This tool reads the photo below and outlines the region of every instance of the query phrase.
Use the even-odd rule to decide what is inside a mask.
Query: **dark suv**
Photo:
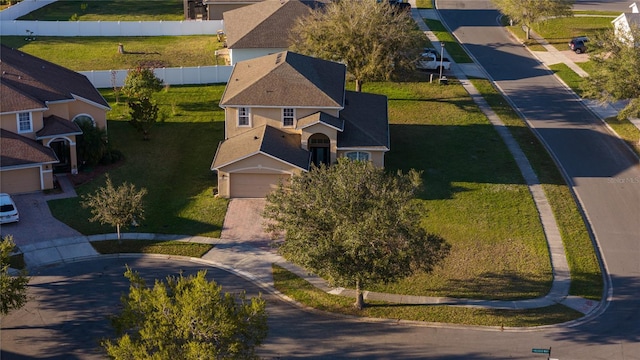
[[[590,40],[586,37],[578,37],[571,39],[571,40],[568,45],[571,50],[578,54],[583,53],[587,51],[587,48],[586,43]]]

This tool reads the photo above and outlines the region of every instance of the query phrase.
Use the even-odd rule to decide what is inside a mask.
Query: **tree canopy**
[[[206,271],[200,271],[194,276],[167,277],[165,282],[157,280],[151,289],[140,275],[128,268],[125,275],[130,281],[129,295],[122,295],[121,301],[123,306],[123,311],[112,319],[118,338],[114,341],[110,339],[104,340],[102,344],[111,358],[118,359],[256,359],[255,349],[266,338],[268,330],[267,325],[266,302],[260,297],[247,300],[244,293],[234,295],[222,292],[222,287],[206,279]]]
[[[408,11],[402,11],[390,5],[388,1],[360,0],[341,0],[331,2],[313,11],[307,16],[298,18],[290,36],[290,49],[299,53],[346,64],[348,72],[356,79],[356,91],[361,91],[362,83],[366,81],[387,80],[396,72],[406,69],[414,69],[416,60],[427,41],[426,35],[419,29]]]
[[[590,41],[592,52],[590,59],[594,64],[589,77],[584,79],[582,86],[584,91],[584,96],[594,98],[604,102],[612,102],[620,100],[630,100],[623,110],[618,113],[618,119],[624,119],[631,117],[640,117],[640,51],[637,46],[640,38],[640,27],[634,25],[629,32],[621,32],[617,35],[613,29],[599,33]]]
[[[364,305],[361,289],[372,283],[393,281],[410,275],[417,271],[429,271],[448,253],[449,247],[441,237],[428,233],[420,225],[420,208],[414,197],[421,187],[421,175],[413,169],[407,173],[387,174],[384,169],[375,167],[371,162],[353,161],[342,157],[336,164],[328,167],[322,166],[292,177],[289,183],[280,186],[268,196],[264,214],[270,220],[267,230],[276,233],[283,232],[285,236],[278,249],[284,257],[326,278],[335,285],[355,287],[357,294],[355,306],[361,309]]]
[[[98,221],[102,224],[108,224],[117,228],[118,241],[121,238],[120,231],[121,226],[138,222],[144,219],[144,207],[143,200],[148,191],[144,188],[137,190],[135,185],[125,182],[116,188],[113,184],[109,175],[107,173],[105,186],[99,188],[92,194],[82,195],[82,208],[90,208],[93,216],[89,219],[91,222]]]
[[[0,242],[0,315],[6,315],[12,310],[18,309],[25,305],[27,301],[27,286],[29,279],[24,270],[15,275],[9,274],[10,261],[10,257],[15,245],[12,236],[8,235],[3,238]]]
[[[509,17],[511,21],[522,24],[526,29],[526,38],[530,39],[530,30],[532,25],[546,18],[555,17],[572,16],[572,7],[575,0],[492,0],[493,4],[505,15]]]
[[[131,99],[133,98],[138,99],[144,97],[151,98],[152,94],[161,90],[163,86],[163,81],[155,76],[153,69],[142,67],[137,67],[137,68],[129,70],[125,79],[122,91],[127,97]]]

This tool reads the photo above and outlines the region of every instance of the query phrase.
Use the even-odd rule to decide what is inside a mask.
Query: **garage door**
[[[0,188],[2,192],[9,193],[17,193],[32,192],[41,190],[40,181],[40,170],[37,166],[33,168],[15,170],[9,170],[0,172]]]
[[[287,181],[290,177],[290,175],[282,174],[230,174],[230,197],[235,198],[263,198],[270,192],[277,188],[280,181]]]

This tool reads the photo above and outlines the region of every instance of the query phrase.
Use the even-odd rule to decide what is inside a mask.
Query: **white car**
[[[0,193],[0,224],[15,222],[19,222],[19,214],[16,206],[13,200],[9,194],[4,193]]]

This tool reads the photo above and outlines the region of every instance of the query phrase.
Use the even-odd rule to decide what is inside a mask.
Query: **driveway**
[[[42,192],[16,195],[12,196],[20,214],[20,221],[16,223],[2,225],[0,231],[2,236],[12,235],[17,246],[53,239],[81,236],[82,234],[54,218],[48,207],[47,200],[72,197],[77,196],[72,186],[68,181],[66,177],[59,177],[63,189],[63,193],[52,195],[46,195]]]

